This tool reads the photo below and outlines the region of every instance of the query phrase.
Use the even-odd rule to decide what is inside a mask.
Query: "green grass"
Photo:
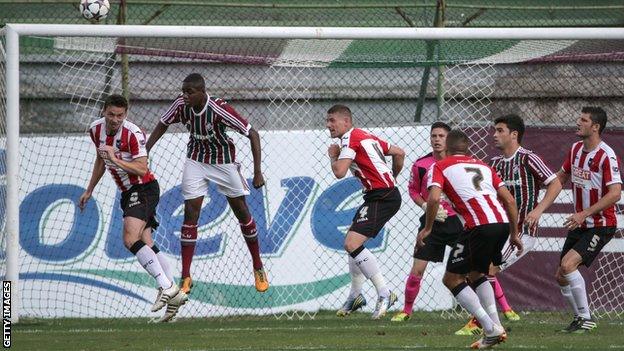
[[[444,350],[466,349],[476,337],[456,336],[452,333],[466,321],[442,319],[437,313],[419,313],[409,322],[397,324],[389,321],[389,317],[382,321],[371,321],[368,314],[359,313],[344,319],[339,319],[330,312],[321,312],[313,319],[299,320],[277,319],[270,317],[233,317],[217,319],[187,319],[168,324],[148,324],[148,319],[51,319],[23,320],[13,327],[12,349],[17,350],[239,350],[407,350],[411,349]],[[549,350],[611,350],[624,349],[623,321],[599,321],[599,328],[592,333],[581,335],[569,335],[555,332],[568,323],[559,314],[531,313],[522,315],[522,321],[507,325],[509,340],[496,348],[502,350],[534,349]]]

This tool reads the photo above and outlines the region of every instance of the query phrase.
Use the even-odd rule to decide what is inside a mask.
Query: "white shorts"
[[[508,240],[502,250],[502,262],[499,267],[502,271],[509,267],[529,252],[535,248],[537,242],[537,238],[528,234],[521,234],[520,238],[523,244],[523,253],[519,256],[516,255],[517,249],[510,247]]]
[[[232,198],[249,195],[250,193],[247,183],[240,171],[240,164],[236,163],[222,164],[207,164],[187,159],[184,166],[182,182],[182,195],[185,200],[193,199],[207,195],[209,183],[214,181],[219,192],[227,197]]]

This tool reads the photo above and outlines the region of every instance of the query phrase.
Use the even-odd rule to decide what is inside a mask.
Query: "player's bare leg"
[[[556,277],[561,289],[562,293],[574,311],[575,317],[568,327],[562,330],[564,332],[581,333],[593,330],[597,327],[595,321],[591,318],[591,314],[589,308],[586,290],[585,282],[582,276],[578,270],[578,266],[583,262],[581,255],[572,248],[561,260]]]
[[[244,196],[240,196],[238,197],[227,197],[228,202],[232,210],[239,222],[241,230],[243,236],[251,256],[256,290],[259,292],[265,292],[269,287],[268,277],[261,259],[256,224],[249,210]]]
[[[423,275],[429,262],[421,259],[414,259],[413,264],[406,282],[404,296],[405,294],[403,310],[394,316],[391,320],[395,322],[400,322],[409,320],[411,316],[414,302],[419,292]]]
[[[397,296],[388,289],[385,280],[378,267],[377,261],[373,254],[362,245],[368,240],[368,237],[359,233],[353,231],[349,231],[345,239],[344,248],[355,262],[355,264],[366,278],[371,280],[376,289],[378,294],[378,298],[375,310],[372,315],[372,319],[381,319],[386,313],[388,308],[396,302]]]

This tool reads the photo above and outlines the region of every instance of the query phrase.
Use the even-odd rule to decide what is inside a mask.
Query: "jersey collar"
[[[193,115],[197,116],[201,115],[205,113],[208,107],[211,96],[206,92],[206,98],[207,96],[206,102],[204,106],[200,112],[196,113],[194,109],[191,106],[191,111],[193,114]]]

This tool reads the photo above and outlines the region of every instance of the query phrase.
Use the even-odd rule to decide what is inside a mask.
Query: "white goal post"
[[[84,37],[151,38],[156,37],[167,38],[254,39],[314,39],[318,40],[361,39],[382,40],[386,39],[409,40],[473,40],[477,39],[544,40],[624,40],[624,28],[383,28],[297,27],[213,27],[161,26],[104,25],[17,24],[7,24],[1,31],[5,38],[6,88],[6,240],[6,271],[5,280],[11,280],[13,290],[12,321],[17,322],[20,315],[19,302],[20,291],[19,282],[19,252],[20,168],[20,38],[24,36],[55,37]]]

